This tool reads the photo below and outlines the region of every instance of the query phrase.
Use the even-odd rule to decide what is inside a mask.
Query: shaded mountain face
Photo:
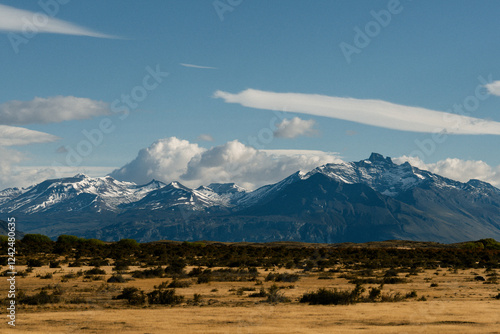
[[[307,173],[297,172],[277,183],[248,191],[232,183],[225,184],[215,183],[192,190],[177,182],[166,184],[155,180],[145,185],[117,181],[110,177],[94,178],[78,175],[72,178],[48,180],[26,189],[7,189],[0,193],[0,214],[15,214],[26,232],[44,233],[54,238],[61,233],[112,240],[134,238],[141,241],[168,239],[176,240],[263,241],[287,240],[313,242],[360,242],[399,239],[446,242],[456,242],[485,238],[500,238],[500,190],[487,183],[477,180],[462,183],[413,167],[408,163],[394,164],[390,158],[374,153],[368,159],[356,162],[320,166]]]
[[[9,232],[10,232],[9,229],[8,221],[6,221],[0,220],[0,235],[4,236],[8,236]],[[20,231],[16,228],[15,233],[15,238],[17,239],[21,239],[24,237],[24,233]],[[12,234],[11,235],[12,237]]]

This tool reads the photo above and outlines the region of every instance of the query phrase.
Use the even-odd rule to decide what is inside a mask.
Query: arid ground
[[[259,270],[260,282],[222,282],[211,282],[204,284],[196,284],[194,279],[181,279],[192,284],[188,287],[176,289],[176,293],[184,297],[184,302],[174,306],[153,305],[147,306],[131,306],[124,300],[112,300],[125,287],[136,287],[145,291],[152,290],[154,286],[173,279],[158,278],[129,280],[125,283],[106,283],[106,279],[112,275],[112,266],[102,267],[107,274],[100,280],[85,279],[83,275],[61,281],[63,275],[92,269],[92,267],[70,268],[64,265],[61,269],[37,268],[27,277],[18,279],[19,288],[29,294],[57,286],[63,291],[60,302],[41,305],[21,305],[17,312],[16,332],[45,333],[289,333],[500,333],[500,301],[494,298],[500,291],[499,284],[486,284],[473,278],[479,275],[485,275],[484,270],[427,270],[409,278],[407,283],[384,285],[381,293],[404,295],[412,291],[416,291],[416,297],[394,302],[369,302],[350,305],[310,305],[298,302],[303,294],[321,287],[343,289],[353,288],[345,278],[339,278],[339,273],[332,273],[330,279],[317,279],[328,275],[321,273],[282,269],[270,272],[298,273],[299,280],[292,283],[276,283],[291,301],[282,303],[267,303],[265,297],[248,297],[263,286],[266,290],[275,282],[266,282],[265,278],[269,271]],[[200,300],[194,305],[192,301],[194,294],[201,294]],[[4,319],[1,332],[11,332]],[[7,287],[3,279],[1,289],[5,292]],[[52,273],[52,277],[41,279],[48,273]],[[366,283],[366,289],[375,285]],[[130,266],[130,271],[139,269]],[[130,275],[122,274],[126,279]],[[438,286],[431,287],[432,282]],[[419,300],[422,296],[427,300]]]
[[[345,247],[299,244],[268,246],[264,245],[184,243],[137,244],[129,240],[107,244],[75,238],[75,247],[67,247],[62,238],[59,242],[47,241],[45,251],[41,250],[38,243],[20,242],[16,282],[16,328],[9,326],[5,315],[8,299],[7,265],[0,269],[4,278],[0,282],[4,319],[0,327],[3,333],[292,333],[500,333],[500,314],[499,253],[493,240],[446,247],[433,244],[367,244],[363,246],[349,245]]]

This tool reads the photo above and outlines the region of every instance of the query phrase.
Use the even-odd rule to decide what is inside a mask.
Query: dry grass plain
[[[136,287],[148,293],[164,281],[171,282],[172,278],[131,279],[124,283],[106,283],[112,272],[112,266],[100,267],[107,272],[97,281],[76,273],[93,267],[76,267],[49,268],[45,266],[36,268],[26,277],[17,277],[17,289],[31,295],[41,291],[44,287],[49,291],[56,286],[63,292],[59,303],[40,305],[18,305],[15,330],[9,327],[5,316],[0,327],[1,333],[220,333],[455,333],[500,333],[500,300],[492,298],[500,293],[500,284],[487,284],[473,279],[478,275],[485,276],[489,273],[482,269],[451,270],[447,269],[422,270],[416,275],[407,276],[399,272],[398,277],[405,278],[408,282],[400,284],[384,284],[382,294],[406,294],[414,290],[417,296],[398,302],[381,302],[359,303],[352,305],[310,305],[298,302],[302,294],[322,288],[352,289],[354,285],[339,276],[346,275],[350,271],[331,272],[305,272],[301,270],[276,269],[266,270],[259,268],[259,283],[252,281],[239,282],[235,281],[197,284],[194,278],[182,279],[193,283],[188,287],[176,289],[176,294],[184,296],[184,302],[175,306],[150,305],[142,306],[131,306],[124,300],[112,299],[126,287]],[[291,302],[274,304],[266,303],[264,297],[249,297],[250,293],[258,292],[262,286],[267,289],[274,283],[264,279],[270,273],[296,273],[301,278],[297,281],[288,283],[278,282],[284,296],[289,298]],[[0,291],[7,291],[7,282],[4,278],[0,283]],[[138,267],[130,267],[124,278],[130,278],[132,270],[144,270]],[[366,296],[370,288],[379,284],[363,284]],[[202,296],[198,303],[193,302],[194,293]],[[62,279],[70,273],[76,274],[74,278]],[[25,266],[18,266],[17,271],[26,270]],[[380,276],[385,270],[373,271]],[[187,273],[194,267],[187,267]],[[317,279],[321,276],[329,279]]]

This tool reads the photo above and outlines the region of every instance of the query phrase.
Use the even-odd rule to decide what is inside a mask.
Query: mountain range
[[[92,178],[79,173],[73,177],[47,180],[27,188],[11,188],[0,191],[0,216],[15,216],[20,230],[26,233],[42,233],[54,238],[63,233],[111,241],[130,237],[142,242],[165,239],[176,240],[200,240],[264,242],[273,241],[332,242],[361,242],[397,239],[450,243],[485,238],[500,239],[500,189],[478,179],[463,183],[414,167],[408,163],[396,164],[388,157],[373,152],[369,158],[358,162],[324,165],[307,172],[297,172],[277,183],[264,186],[250,192],[233,183],[215,183],[191,189],[178,182],[165,183],[155,180],[143,185],[115,180],[111,176]]]

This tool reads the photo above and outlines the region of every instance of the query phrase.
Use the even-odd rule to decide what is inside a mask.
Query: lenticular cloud
[[[380,100],[369,100],[329,96],[313,94],[287,93],[280,93],[250,89],[248,89],[236,94],[220,91],[214,92],[214,97],[221,98],[227,103],[236,103],[250,108],[293,112],[345,120],[369,125],[404,131],[435,133],[436,132],[445,132],[451,134],[485,134],[500,135],[500,122],[485,120],[417,107],[400,105]]]
[[[104,34],[58,19],[51,17],[49,17],[55,13],[46,13],[41,7],[41,11],[36,13],[31,11],[23,10],[0,4],[0,31],[4,31],[17,32],[21,33],[26,31],[30,27],[38,33],[52,33],[59,34],[76,35],[103,38],[117,38],[117,37]]]

